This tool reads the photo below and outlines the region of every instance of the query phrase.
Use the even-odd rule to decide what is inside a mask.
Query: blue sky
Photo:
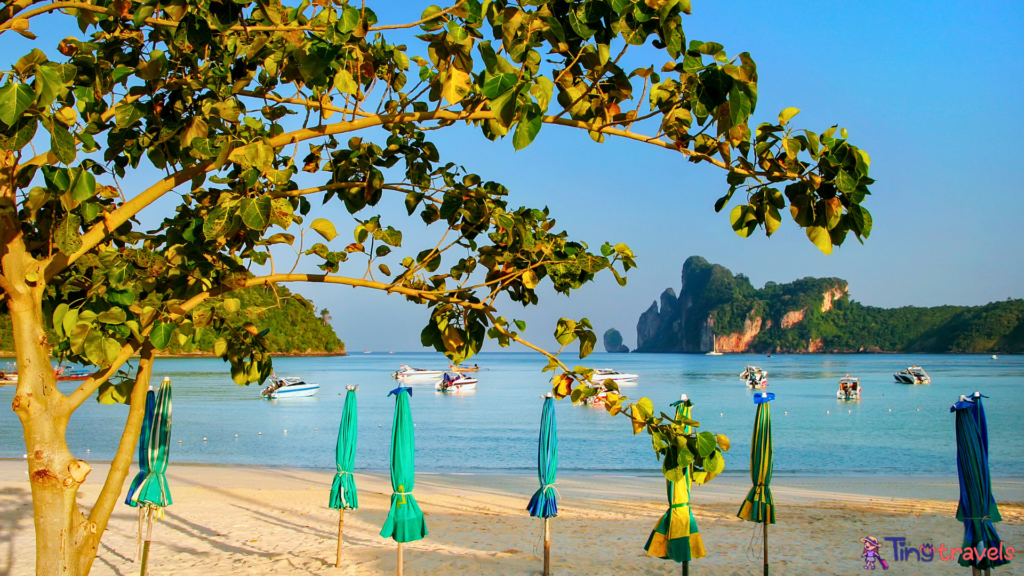
[[[599,332],[617,326],[631,348],[635,343],[637,318],[666,287],[679,288],[682,261],[695,254],[749,276],[757,287],[769,280],[782,282],[805,276],[836,276],[849,280],[854,299],[876,306],[977,304],[1024,295],[1024,255],[1018,225],[1024,206],[1015,145],[1024,127],[1024,4],[1007,2],[964,3],[940,2],[697,2],[683,24],[688,39],[722,42],[730,55],[749,50],[759,67],[759,102],[753,121],[771,120],[787,105],[802,109],[793,124],[820,132],[835,123],[848,128],[852,141],[872,155],[873,196],[865,203],[874,216],[874,233],[864,247],[852,240],[829,256],[822,255],[790,220],[770,240],[759,234],[743,240],[728,227],[727,210],[715,215],[712,204],[728,188],[719,169],[685,163],[678,154],[631,142],[594,143],[581,131],[546,125],[532,146],[515,153],[510,141],[488,142],[475,128],[450,128],[431,134],[443,156],[510,188],[512,205],[549,206],[561,227],[595,247],[606,240],[628,243],[637,254],[640,268],[630,273],[628,287],[620,288],[608,277],[566,298],[545,292],[540,306],[529,310],[507,303],[503,314],[528,321],[527,338],[549,346],[557,317],[589,317]],[[427,311],[392,296],[346,288],[296,285],[295,289],[331,311],[336,329],[351,350],[417,350]],[[405,231],[405,252],[416,253],[437,234],[405,216],[398,196],[379,208],[384,220]],[[65,35],[39,18],[32,28],[41,38],[33,44],[5,34],[2,40],[20,55],[34,44],[55,58],[54,44]],[[416,20],[425,3],[369,2],[384,24]],[[625,68],[662,64],[667,57],[649,46],[627,52]],[[323,213],[347,230],[347,212],[332,205]],[[339,248],[349,241],[346,233],[334,241]],[[419,43],[405,34],[412,54]]]

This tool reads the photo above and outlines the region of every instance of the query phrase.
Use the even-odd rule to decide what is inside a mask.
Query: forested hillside
[[[261,330],[269,329],[266,338],[272,352],[276,354],[345,354],[345,346],[329,323],[330,316],[326,308],[317,314],[312,304],[296,294],[292,294],[287,288],[278,287],[276,297],[273,290],[254,287],[232,293],[232,297],[237,298],[241,304],[238,310],[227,315],[229,323],[237,327],[247,322],[254,324]],[[0,350],[9,353],[14,349],[10,320],[5,307],[0,314]],[[192,354],[213,353],[214,339],[212,332],[207,331],[200,337],[198,348]],[[168,354],[181,353],[177,341],[172,339],[172,345],[167,349]]]
[[[768,281],[762,289],[754,288],[747,277],[695,256],[688,259],[684,265],[679,296],[670,288],[642,315],[638,324],[638,352],[708,352],[714,347],[723,352],[940,352],[963,353],[1024,352],[1024,300],[1009,300],[978,306],[905,307],[889,309],[864,305],[851,299],[847,282],[837,278],[806,278],[783,284]]]

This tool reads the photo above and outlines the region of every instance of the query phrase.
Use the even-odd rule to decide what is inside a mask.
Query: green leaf
[[[699,455],[703,458],[708,457],[717,447],[717,437],[712,432],[704,431],[697,434],[697,446]]]
[[[339,90],[339,92],[347,94],[358,94],[358,86],[354,80],[351,73],[347,70],[342,69],[337,72],[334,77],[333,82],[334,87]]]
[[[836,187],[841,191],[845,193],[850,193],[857,189],[859,179],[844,170],[840,170],[836,178]]]
[[[124,310],[120,308],[112,308],[99,314],[97,321],[106,324],[121,324],[125,322],[127,318],[127,316]]]
[[[496,98],[512,88],[516,83],[519,75],[511,73],[503,73],[492,76],[489,76],[485,81],[482,89],[484,96],[491,100]]]
[[[745,238],[750,236],[757,227],[756,210],[753,206],[747,204],[734,207],[730,214],[730,219],[733,230],[740,236]]]
[[[75,138],[63,125],[51,120],[49,128],[51,136],[50,146],[53,153],[59,161],[65,164],[70,164],[75,160],[76,152]]]
[[[310,227],[317,232],[328,241],[333,240],[338,234],[333,224],[328,220],[322,218],[318,218],[311,223]]]
[[[36,67],[35,83],[36,105],[40,108],[46,108],[55,100],[64,86],[61,74],[56,65],[51,63],[51,64],[40,65]]]
[[[75,168],[68,171],[72,174],[72,180],[70,186],[70,194],[73,199],[78,202],[82,202],[94,196],[96,192],[96,185],[95,178],[92,173],[83,168]]]
[[[100,385],[98,389],[97,401],[102,404],[112,405],[115,404],[128,404],[130,399],[131,392],[135,382],[134,380],[127,380],[118,384],[114,384],[108,381]]]
[[[0,120],[9,126],[13,126],[22,114],[31,106],[35,99],[35,95],[32,89],[28,85],[17,83],[12,83],[0,88]]]
[[[518,320],[514,320],[515,325],[518,327],[521,332],[525,332],[527,328],[527,323],[524,321]]]
[[[151,333],[149,338],[154,347],[160,350],[165,349],[171,340],[171,336],[174,331],[175,327],[172,323],[157,321]]]
[[[109,303],[125,306],[130,306],[134,303],[136,295],[134,291],[130,289],[111,289],[107,291],[106,298]]]
[[[236,298],[226,298],[223,302],[224,309],[230,313],[234,313],[239,311],[241,306],[240,300]]]
[[[558,321],[554,335],[559,344],[564,346],[572,342],[577,339],[576,330],[577,323],[573,320],[562,318]]]
[[[72,214],[68,214],[57,223],[54,232],[54,242],[57,248],[63,253],[70,256],[79,250],[82,246],[82,242],[79,232],[81,221],[78,215]]]
[[[781,126],[785,126],[792,118],[800,112],[800,109],[793,107],[787,107],[779,113],[778,119]]]
[[[226,232],[233,211],[228,207],[223,205],[218,205],[207,214],[204,219],[203,230],[204,236],[207,240],[214,241]]]
[[[250,229],[262,231],[269,225],[270,221],[271,204],[272,200],[269,196],[262,196],[255,199],[247,199],[242,201],[240,210],[243,223]]]
[[[593,332],[588,330],[583,332],[580,336],[580,343],[579,358],[582,359],[590,355],[593,351],[597,342],[597,337]]]
[[[539,107],[535,104],[531,103],[525,109],[523,115],[516,128],[513,137],[513,145],[516,150],[520,150],[528,146],[535,139],[541,128],[543,117]]]
[[[214,344],[214,352],[215,356],[220,357],[224,357],[228,350],[228,341],[224,338],[218,338]]]
[[[811,226],[806,229],[807,236],[824,254],[829,255],[833,252],[831,237],[827,229],[820,226]]]

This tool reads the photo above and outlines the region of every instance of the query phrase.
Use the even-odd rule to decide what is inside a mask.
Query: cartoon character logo
[[[880,545],[879,541],[872,536],[860,539],[864,546],[861,557],[865,558],[864,570],[876,570],[876,562],[881,564],[883,570],[887,570],[889,566],[887,562],[879,555]]]

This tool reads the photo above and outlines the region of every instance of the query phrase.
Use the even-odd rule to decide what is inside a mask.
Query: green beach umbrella
[[[690,503],[692,483],[692,465],[685,470],[683,482],[666,481],[669,508],[659,520],[645,545],[645,550],[652,556],[681,563],[684,574],[688,574],[688,564],[691,560],[705,557],[706,553]],[[691,419],[692,403],[684,393],[679,401],[672,404],[676,409],[676,418]],[[690,434],[693,428],[687,424],[684,428],[684,433]]]
[[[753,486],[747,495],[737,515],[740,519],[763,524],[763,542],[764,548],[763,571],[765,575],[769,574],[767,534],[769,524],[775,524],[775,508],[770,486],[773,468],[773,453],[770,408],[769,402],[775,399],[775,393],[755,393],[754,400],[757,408],[752,438],[751,457],[751,477]]]
[[[544,522],[544,576],[548,576],[550,572],[550,542],[549,519],[557,515],[557,493],[554,487],[556,480],[558,456],[558,444],[553,395],[549,393],[545,397],[542,414],[538,448],[538,473],[540,488],[535,492],[530,501],[527,508],[531,516],[542,518]]]
[[[165,376],[158,392],[155,394],[152,411],[150,412],[147,398],[147,420],[144,424],[144,429],[140,436],[140,442],[144,441],[145,453],[144,462],[149,469],[130,497],[135,505],[146,509],[147,525],[146,535],[142,545],[141,564],[141,574],[145,576],[154,518],[163,515],[163,509],[173,503],[166,476],[169,457],[171,422],[171,380]],[[141,456],[142,446],[140,446],[140,468],[143,463]]]
[[[409,387],[398,387],[388,394],[396,396],[396,403],[393,426],[391,450],[391,477],[393,492],[389,513],[380,534],[382,537],[394,539],[398,544],[398,575],[403,575],[403,544],[424,538],[428,533],[423,514],[413,494],[415,471],[414,459],[415,447],[414,429],[409,404],[409,399],[413,390]]]
[[[337,471],[334,478],[330,495],[330,507],[339,511],[339,518],[336,566],[340,566],[340,559],[342,548],[342,539],[345,510],[353,510],[358,508],[358,499],[353,474],[357,440],[357,404],[355,392],[358,386],[346,386],[347,392],[345,400],[336,448],[336,463]]]
[[[982,402],[983,395],[978,391],[972,396],[962,396],[949,410],[955,413],[955,426],[957,446],[957,463],[960,491],[960,496],[956,518],[964,524],[964,537],[961,556],[957,559],[960,566],[971,567],[976,575],[983,569],[987,575],[991,568],[1010,563],[1003,555],[1003,543],[993,524],[1002,520],[992,492],[988,458],[988,439],[987,422]],[[990,549],[999,551],[997,558],[991,558]]]

